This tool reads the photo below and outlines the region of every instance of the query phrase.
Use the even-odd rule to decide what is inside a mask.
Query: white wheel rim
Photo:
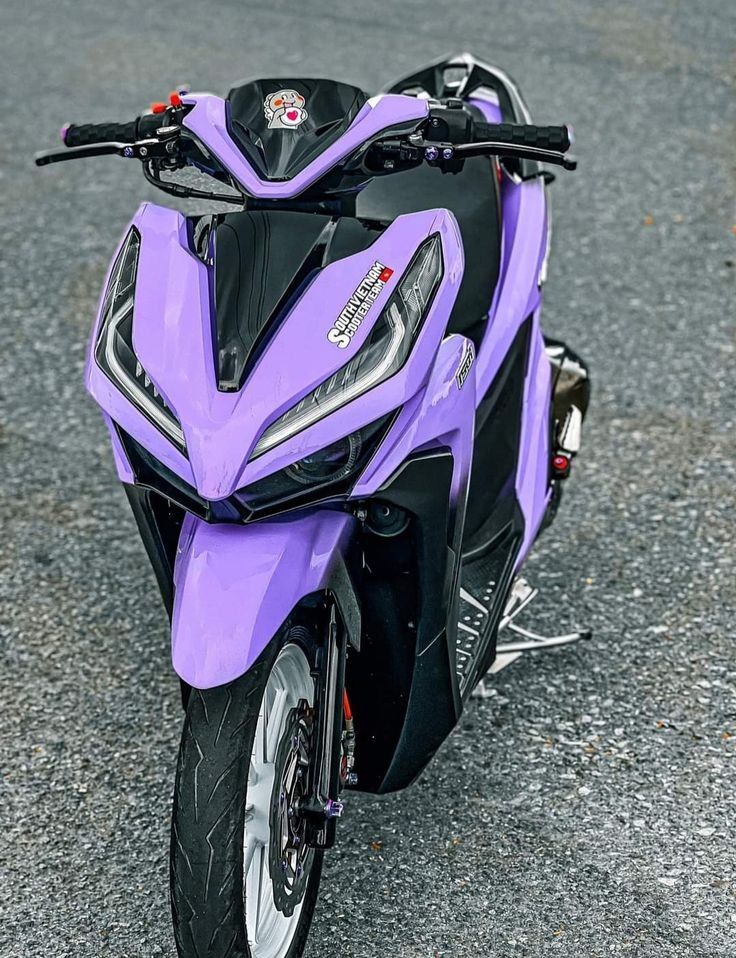
[[[270,812],[275,779],[275,760],[277,751],[287,726],[290,713],[302,699],[314,705],[314,684],[306,657],[299,647],[292,643],[281,650],[268,678],[257,723],[248,777],[244,849],[245,910],[248,939],[254,958],[283,958],[291,944],[297,929],[302,906],[299,902],[291,916],[284,915],[276,906],[270,872],[269,849],[271,838]]]

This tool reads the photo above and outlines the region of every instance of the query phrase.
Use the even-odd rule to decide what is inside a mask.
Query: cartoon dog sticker
[[[305,107],[305,97],[293,90],[285,89],[271,94],[264,100],[264,115],[268,122],[268,129],[294,129],[300,126],[308,117],[308,113]]]

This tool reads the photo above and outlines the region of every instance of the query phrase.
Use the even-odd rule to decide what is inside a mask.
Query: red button
[[[169,96],[169,102],[172,107],[180,107],[182,104],[182,100],[180,96],[177,92],[172,92]]]
[[[152,104],[151,105],[151,112],[155,114],[160,114],[165,112],[167,108],[167,104],[162,102],[157,102]]]

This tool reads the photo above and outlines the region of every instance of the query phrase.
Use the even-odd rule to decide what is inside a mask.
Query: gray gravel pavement
[[[371,88],[437,55],[467,47],[517,76],[538,122],[571,121],[577,129],[580,170],[554,186],[556,225],[545,317],[549,331],[570,341],[592,364],[596,387],[585,447],[556,524],[539,545],[527,570],[544,592],[534,623],[543,629],[574,621],[593,625],[597,638],[584,647],[522,660],[500,675],[488,700],[475,702],[432,766],[410,791],[388,798],[351,797],[340,845],[330,859],[308,958],[421,958],[650,956],[654,958],[736,957],[736,667],[734,660],[735,417],[734,46],[736,12],[733,0],[596,3],[591,0],[432,4],[418,2],[220,4],[4,0],[0,33],[0,75],[3,98],[0,144],[0,393],[0,627],[4,702],[0,727],[0,956],[7,958],[173,957],[167,902],[168,820],[180,715],[177,684],[170,670],[167,624],[109,456],[104,426],[82,387],[83,350],[109,253],[139,198],[154,198],[135,168],[111,159],[35,172],[31,152],[52,144],[60,122],[127,118],[180,82],[220,92],[244,75],[329,73]]]

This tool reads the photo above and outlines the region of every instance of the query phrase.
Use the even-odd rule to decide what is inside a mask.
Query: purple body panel
[[[153,452],[162,463],[193,485],[193,477],[189,461],[129,400],[100,369],[94,357],[94,349],[97,341],[101,319],[102,298],[88,347],[85,375],[85,381],[87,389],[104,412],[145,447]],[[179,226],[184,231],[183,218],[174,212],[151,204],[141,204],[131,223],[140,229],[143,222],[149,223],[158,219],[158,215],[167,220],[174,218]],[[187,281],[187,270],[182,270],[177,284],[171,290],[172,301],[163,305],[157,321],[164,325],[171,322],[171,315],[184,296],[191,295],[191,289]],[[160,248],[153,246],[150,257],[141,255],[138,271],[152,274],[150,282],[155,282],[155,275],[159,269],[169,269],[170,265]],[[163,396],[167,399],[168,389],[168,376],[160,376],[155,382]],[[186,350],[189,344],[183,339],[178,342],[170,361],[174,359],[176,352]],[[136,289],[135,306],[137,311],[142,290]],[[187,251],[186,256],[194,262],[198,262]],[[109,269],[105,286],[109,278]]]
[[[361,109],[345,133],[304,169],[289,180],[275,181],[262,180],[228,134],[226,120],[226,100],[208,93],[183,97],[184,103],[195,105],[184,119],[184,125],[202,141],[232,175],[248,194],[262,198],[283,199],[297,196],[352,152],[387,128],[425,119],[429,106],[425,100],[397,95],[384,95],[371,98]]]
[[[246,526],[210,525],[188,514],[182,529],[175,571],[175,599],[172,629],[172,659],[177,675],[195,688],[208,688],[230,682],[248,670],[268,644],[300,598],[328,587],[339,553],[346,548],[356,520],[345,513],[323,511]]]
[[[516,564],[518,569],[532,546],[545,514],[550,495],[550,421],[551,367],[545,351],[544,340],[539,327],[539,317],[536,311],[533,321],[523,404],[520,456],[516,479],[516,493],[525,521],[524,536]]]
[[[503,122],[503,116],[496,95],[491,99],[487,99],[480,95],[480,91],[467,100],[472,106],[480,110],[483,115],[484,120],[489,123],[499,123]]]
[[[547,216],[544,186],[541,179],[517,183],[505,177],[501,192],[503,232],[501,267],[489,318],[489,328],[479,348],[476,377],[479,402],[489,389],[520,326],[529,315],[534,315],[524,392],[520,454],[516,479],[516,491],[525,522],[524,536],[516,564],[518,569],[531,548],[543,518],[549,498],[549,423],[551,396],[551,371],[539,325],[541,298],[539,279],[541,268],[547,249]],[[500,122],[500,111],[496,104],[473,98],[472,103],[481,110],[487,122]]]
[[[441,343],[426,387],[411,401],[404,406],[381,449],[381,454],[370,462],[353,489],[352,498],[363,498],[374,494],[391,476],[411,453],[427,445],[447,446],[452,450],[454,459],[452,494],[453,501],[457,501],[466,494],[472,455],[476,400],[474,364],[460,389],[456,376],[472,344],[464,337],[452,334]]]
[[[144,204],[133,220],[141,235],[141,253],[135,297],[133,341],[140,362],[182,424],[189,458],[178,451],[113,385],[90,356],[87,369],[88,387],[101,407],[129,433],[208,499],[218,500],[399,407],[421,388],[433,363],[462,274],[463,257],[456,222],[446,211],[429,211],[399,217],[368,250],[331,264],[322,270],[282,324],[239,393],[218,392],[215,376],[208,269],[187,247],[185,219],[177,212]],[[249,464],[248,457],[264,428],[352,358],[362,346],[420,242],[435,231],[442,237],[445,274],[411,356],[398,374]],[[327,331],[354,290],[376,259],[395,270],[347,348],[341,350],[327,340]]]

